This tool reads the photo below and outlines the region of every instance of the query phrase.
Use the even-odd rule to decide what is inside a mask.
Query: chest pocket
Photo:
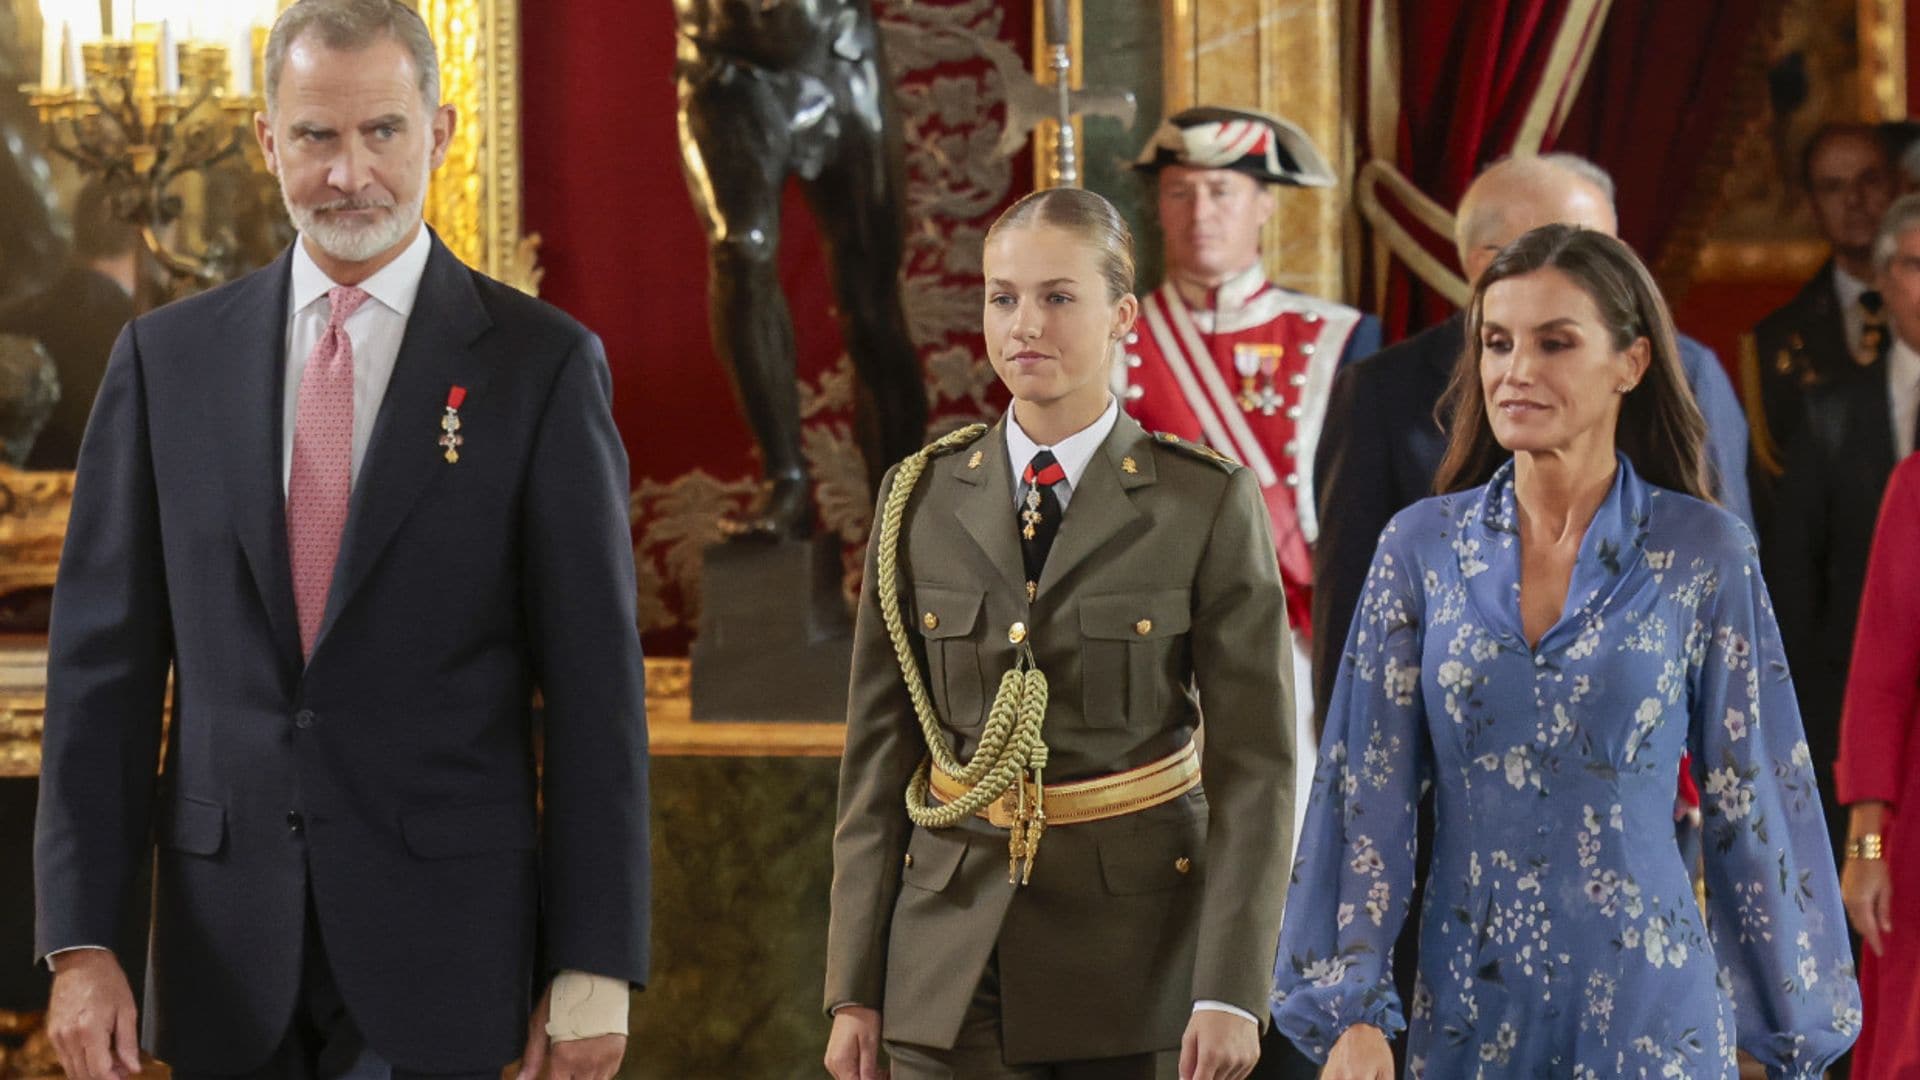
[[[1080,602],[1079,617],[1084,641],[1082,671],[1083,721],[1090,728],[1155,724],[1183,675],[1182,650],[1191,619],[1189,589],[1175,589],[1087,597]]]
[[[957,731],[967,732],[983,728],[985,710],[981,661],[975,631],[985,595],[982,591],[916,584],[913,588],[915,609],[909,614],[924,640],[928,666],[928,684],[941,720]]]

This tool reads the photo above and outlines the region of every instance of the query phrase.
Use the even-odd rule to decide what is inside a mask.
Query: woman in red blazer
[[[1893,471],[1878,519],[1860,612],[1846,695],[1836,775],[1839,801],[1851,809],[1841,889],[1850,920],[1866,945],[1860,980],[1864,1025],[1854,1052],[1853,1076],[1858,1080],[1914,1075],[1920,1068],[1920,857],[1920,828],[1903,828],[1902,807],[1920,808],[1920,740],[1911,738],[1920,717],[1920,501],[1920,456],[1910,456]]]

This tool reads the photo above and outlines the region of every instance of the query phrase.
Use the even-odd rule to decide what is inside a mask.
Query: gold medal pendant
[[[1037,487],[1030,487],[1025,497],[1026,508],[1020,516],[1023,523],[1022,536],[1027,540],[1037,539],[1036,527],[1044,519],[1040,512],[1041,498]]]
[[[457,463],[460,457],[458,449],[465,441],[460,432],[464,425],[458,411],[466,395],[465,387],[455,385],[450,389],[440,427],[443,433],[438,440],[438,445],[444,449],[443,459],[449,464]]]

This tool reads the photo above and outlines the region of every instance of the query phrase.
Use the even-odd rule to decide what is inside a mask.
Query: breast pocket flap
[[[1086,597],[1081,601],[1079,611],[1081,629],[1084,637],[1106,640],[1150,641],[1186,633],[1191,627],[1190,590],[1182,588]]]
[[[910,615],[913,623],[928,640],[936,640],[967,637],[972,633],[984,600],[984,591],[920,585],[913,586],[913,600],[917,607]]]

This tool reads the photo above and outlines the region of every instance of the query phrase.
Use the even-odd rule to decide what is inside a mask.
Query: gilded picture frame
[[[446,163],[434,176],[427,198],[425,217],[455,254],[476,268],[529,293],[537,292],[541,273],[536,260],[538,238],[523,233],[519,12],[516,0],[419,0],[418,7],[441,51],[442,99],[456,107],[460,119]],[[74,486],[73,472],[28,472],[0,465],[0,597],[53,586]],[[0,776],[36,775],[39,764],[40,715],[43,707],[45,638],[18,634],[0,642]]]

